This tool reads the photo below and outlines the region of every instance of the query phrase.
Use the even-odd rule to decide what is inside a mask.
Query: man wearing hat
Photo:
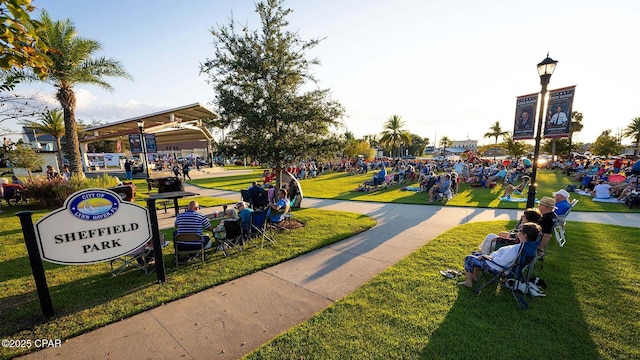
[[[556,202],[552,197],[544,196],[539,202],[538,208],[542,216],[539,224],[541,227],[542,236],[540,244],[538,248],[538,255],[542,257],[553,232],[553,229],[557,222],[557,218],[554,212],[556,208]]]
[[[556,208],[555,213],[558,216],[564,216],[568,212],[571,207],[571,205],[568,200],[570,196],[569,192],[563,189],[553,193],[555,200],[555,204]]]

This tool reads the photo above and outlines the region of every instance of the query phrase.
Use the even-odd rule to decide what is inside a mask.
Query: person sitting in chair
[[[201,235],[203,235],[203,230],[206,229],[213,231],[211,224],[208,218],[202,214],[198,212],[199,208],[199,205],[197,201],[190,201],[187,209],[183,212],[178,214],[173,225],[178,229],[172,234],[175,240],[176,235],[186,233],[195,233]],[[181,250],[196,250],[200,248],[200,244],[184,244],[185,247]],[[204,248],[207,249],[212,247],[212,244],[208,236],[203,236]]]
[[[568,200],[570,196],[569,192],[565,189],[561,189],[553,193],[556,204],[555,203],[556,208],[554,212],[558,216],[564,216],[571,209],[571,205]]]
[[[510,197],[512,193],[521,194],[527,186],[530,180],[530,176],[523,176],[521,179],[522,183],[517,186],[514,186],[510,184],[506,186],[502,197],[510,198]]]
[[[275,203],[270,205],[267,216],[272,223],[277,223],[281,222],[284,218],[284,216],[289,209],[289,202],[287,199],[287,191],[284,189],[280,189],[278,192],[278,199]]]
[[[473,281],[476,281],[479,273],[481,269],[499,271],[504,270],[500,267],[508,267],[515,263],[518,257],[522,244],[517,244],[502,247],[490,255],[470,255],[466,257],[464,261],[465,275],[465,281],[458,284],[469,288],[473,288]],[[524,223],[517,235],[521,242],[531,242],[537,240],[541,229],[539,225],[534,223]]]
[[[429,193],[429,202],[434,202],[437,198],[441,196],[443,197],[447,196],[450,192],[451,184],[451,174],[446,174],[441,178],[440,182],[430,188]]]
[[[226,208],[224,217],[220,223],[213,230],[213,237],[218,240],[222,240],[226,238],[226,234],[224,225],[225,221],[238,221],[238,210],[235,208]]]
[[[488,234],[478,247],[481,253],[487,255],[504,246],[516,244],[520,242],[517,234],[524,223],[539,223],[542,218],[541,212],[536,208],[527,208],[524,212],[520,219],[520,221],[514,230],[500,232],[497,234],[492,233]]]

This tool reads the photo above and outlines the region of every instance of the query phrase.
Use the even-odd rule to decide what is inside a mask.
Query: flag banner
[[[146,152],[149,153],[157,153],[157,147],[155,134],[145,134],[144,136],[145,138]]]
[[[122,142],[119,140],[117,140],[116,145],[116,152],[119,153],[122,151]]]
[[[530,94],[517,97],[513,135],[513,139],[515,140],[534,139],[534,132],[535,116],[537,104],[538,94]]]
[[[552,90],[549,93],[549,99],[546,107],[547,111],[545,118],[544,138],[554,138],[569,137],[570,131],[572,107],[576,85],[564,88]]]
[[[140,140],[140,135],[136,134],[131,134],[129,135],[129,139],[130,149],[131,153],[141,153],[142,151],[142,144]]]

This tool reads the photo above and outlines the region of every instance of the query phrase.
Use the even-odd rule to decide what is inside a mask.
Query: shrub
[[[51,179],[41,176],[34,177],[26,182],[24,193],[26,197],[32,201],[32,204],[38,208],[57,208],[62,206],[67,198],[73,193],[82,189],[93,188],[107,188],[117,186],[118,179],[105,174],[97,178],[82,178],[74,176],[68,181],[62,178]]]

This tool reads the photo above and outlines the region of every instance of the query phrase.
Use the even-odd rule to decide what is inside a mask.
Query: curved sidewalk
[[[284,331],[306,320],[356,289],[366,282],[448,229],[467,222],[517,219],[517,210],[461,208],[400,204],[356,202],[305,198],[302,205],[308,207],[355,212],[373,217],[378,222],[373,228],[350,238],[288,261],[153,309],[96,330],[68,340],[59,348],[52,348],[30,354],[24,358],[37,359],[115,359],[138,358],[163,359],[238,359]],[[638,226],[640,219],[639,213],[589,213],[571,212],[570,221],[592,222],[626,226]],[[239,193],[199,188],[188,184],[185,189],[206,196],[239,200]],[[161,210],[158,214],[162,228],[172,226],[173,218]],[[209,208],[202,212],[218,210]]]

